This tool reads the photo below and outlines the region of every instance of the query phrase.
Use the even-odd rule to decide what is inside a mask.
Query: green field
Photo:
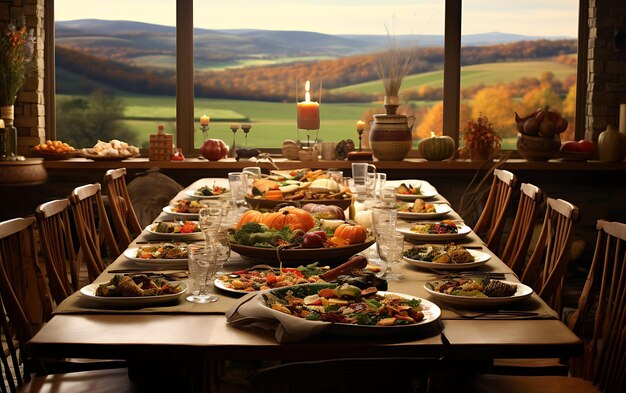
[[[576,74],[576,68],[568,65],[548,60],[544,61],[528,61],[504,63],[488,63],[461,67],[461,88],[475,86],[481,84],[488,86],[493,84],[514,82],[523,77],[540,77],[544,72],[549,71],[553,73],[556,79],[563,79],[568,76]],[[407,76],[403,81],[402,90],[408,90],[415,89],[421,86],[443,87],[443,70]],[[370,94],[376,94],[383,91],[382,83],[377,80],[369,82],[351,85],[331,90],[335,92],[356,92]]]

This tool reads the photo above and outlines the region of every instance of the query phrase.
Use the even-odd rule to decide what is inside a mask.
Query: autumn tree
[[[420,122],[418,124],[414,129],[413,134],[414,139],[422,139],[431,136],[431,132],[435,132],[436,135],[444,135],[443,124],[443,102],[440,101],[430,107],[423,116],[421,121],[415,120]],[[460,104],[460,123],[465,124],[470,119],[472,112],[472,108],[466,104]]]
[[[542,83],[541,85],[527,92],[522,99],[522,107],[523,105],[522,113],[530,113],[541,107],[548,105],[552,109],[560,111],[562,104],[561,97],[554,91],[550,85],[546,83]]]
[[[509,136],[513,136],[517,133],[514,122],[514,101],[510,90],[503,85],[497,85],[484,88],[476,94],[472,102],[472,118],[477,119],[481,113],[487,116],[492,124],[494,129],[504,137]]]

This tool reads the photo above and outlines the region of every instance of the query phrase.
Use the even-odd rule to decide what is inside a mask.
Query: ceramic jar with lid
[[[374,118],[371,128],[369,140],[371,149],[374,157],[381,161],[401,161],[407,156],[412,147],[412,130],[415,120],[413,116],[400,115],[396,114],[376,114]]]
[[[626,135],[619,132],[611,125],[608,125],[607,129],[598,136],[598,152],[600,161],[607,162],[618,162],[623,161],[626,156]]]

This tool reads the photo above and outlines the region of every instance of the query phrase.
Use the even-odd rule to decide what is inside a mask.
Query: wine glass
[[[190,275],[191,279],[195,282],[199,290],[186,297],[186,300],[193,303],[210,303],[218,300],[219,296],[209,293],[208,289],[217,272],[218,268],[216,247],[199,245],[188,245],[188,260]]]
[[[199,215],[198,222],[201,230],[204,236],[206,242],[208,243],[210,234],[219,231],[223,215],[222,216],[223,207],[222,203],[218,201],[207,201],[206,207],[200,209],[198,215]]]
[[[403,274],[392,273],[390,265],[399,263],[402,258],[404,247],[404,236],[394,231],[392,232],[379,232],[376,237],[380,258],[387,263],[387,267],[383,277],[389,280],[402,280],[405,278]]]
[[[207,243],[210,247],[214,247],[216,251],[216,255],[218,268],[218,272],[217,275],[221,275],[223,272],[224,263],[228,261],[231,255],[231,249],[228,234],[225,232],[219,231],[221,232],[214,232],[209,234]]]

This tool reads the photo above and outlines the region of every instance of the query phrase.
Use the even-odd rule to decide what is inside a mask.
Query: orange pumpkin
[[[289,227],[291,230],[300,229],[306,232],[315,226],[315,219],[311,214],[301,209],[292,207],[288,207],[281,209],[277,212],[271,213],[267,213],[261,222],[270,228],[279,230],[285,227]]]
[[[251,222],[262,223],[263,219],[266,214],[255,210],[247,210],[241,217],[238,222],[236,226],[236,229],[240,229],[245,223]]]
[[[273,200],[281,200],[283,199],[283,195],[282,191],[278,189],[279,190],[272,190],[266,191],[264,195],[262,196],[266,199]]]
[[[349,244],[354,244],[361,243],[365,242],[367,235],[366,229],[360,225],[342,224],[335,229],[334,236],[335,237],[349,241]]]

